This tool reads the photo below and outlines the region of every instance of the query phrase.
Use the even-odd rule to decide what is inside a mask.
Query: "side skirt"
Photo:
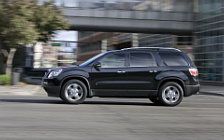
[[[150,96],[157,96],[158,91],[156,90],[122,90],[106,89],[94,89],[92,90],[92,94],[93,96],[102,97],[126,97],[141,98],[146,98]]]

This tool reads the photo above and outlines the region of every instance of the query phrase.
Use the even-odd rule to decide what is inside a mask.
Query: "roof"
[[[147,50],[162,51],[170,51],[181,52],[181,50],[175,48],[161,47],[134,47],[130,48],[125,48],[120,50]]]

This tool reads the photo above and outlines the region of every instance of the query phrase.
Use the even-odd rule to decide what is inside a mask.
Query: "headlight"
[[[56,69],[52,71],[51,71],[49,75],[48,74],[48,78],[56,77],[57,76],[61,74],[62,70],[63,69]]]

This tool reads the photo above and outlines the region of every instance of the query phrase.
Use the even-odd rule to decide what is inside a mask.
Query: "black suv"
[[[43,79],[43,86],[48,94],[48,96],[59,97],[67,103],[76,104],[82,103],[86,98],[95,96],[102,97],[139,97],[148,98],[155,103],[170,106],[174,106],[179,104],[183,98],[197,93],[199,89],[198,70],[187,55],[179,50],[174,48],[142,47],[135,48],[130,48],[102,53],[92,58],[80,65],[76,66],[52,69],[47,73],[45,75]]]

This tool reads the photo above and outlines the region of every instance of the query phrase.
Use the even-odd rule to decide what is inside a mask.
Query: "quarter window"
[[[101,67],[104,68],[112,68],[121,67],[125,67],[125,54],[121,53],[117,54],[111,54],[107,55],[100,60],[99,62],[101,63]]]
[[[188,66],[188,63],[187,62],[183,56],[183,55],[176,53],[160,53],[160,55],[162,59],[167,66]]]
[[[153,57],[150,53],[143,53],[139,52],[137,53],[130,53],[130,67],[155,67],[156,65],[156,63]]]

